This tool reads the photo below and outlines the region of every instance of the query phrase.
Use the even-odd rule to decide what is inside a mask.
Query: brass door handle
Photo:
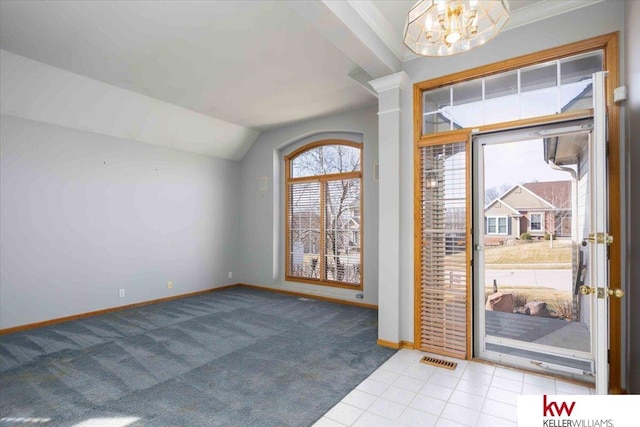
[[[607,289],[607,294],[614,297],[618,298],[622,298],[625,294],[623,290],[618,288],[614,289]],[[596,293],[597,289],[584,285],[579,288],[580,294],[584,295],[588,295]],[[601,287],[598,293],[598,298],[604,298],[604,292]]]
[[[613,242],[613,236],[606,233],[600,232],[591,232],[588,236],[583,239],[582,246],[586,246],[587,242],[595,244],[602,244],[611,245]]]
[[[585,285],[581,285],[583,286],[580,286],[579,290],[582,295],[589,295],[593,293],[595,293],[595,289]]]
[[[618,288],[614,289],[608,289],[608,291],[607,291],[610,296],[613,296],[617,298],[621,298],[625,295],[624,291]]]

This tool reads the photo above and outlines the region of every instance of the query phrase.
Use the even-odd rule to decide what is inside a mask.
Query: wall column
[[[401,179],[400,166],[401,121],[402,117],[401,104],[401,91],[407,89],[409,79],[405,72],[400,72],[368,82],[378,92],[379,164],[379,257],[378,274],[379,290],[378,297],[379,315],[378,342],[383,345],[400,345],[400,243],[401,232],[400,211]]]

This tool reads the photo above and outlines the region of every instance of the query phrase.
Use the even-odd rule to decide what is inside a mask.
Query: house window
[[[286,181],[286,280],[356,289],[362,289],[362,199],[361,195],[362,183],[361,160],[362,152],[360,144],[341,140],[312,142],[285,157]]]
[[[491,216],[486,218],[486,233],[493,235],[508,235],[508,217],[504,216]]]
[[[540,213],[533,213],[531,214],[530,215],[530,231],[541,231],[542,229],[542,214]]]
[[[496,232],[496,218],[494,217],[490,217],[488,218],[487,219],[487,234],[495,234]]]
[[[505,217],[499,217],[498,220],[498,234],[507,234],[507,218]]]

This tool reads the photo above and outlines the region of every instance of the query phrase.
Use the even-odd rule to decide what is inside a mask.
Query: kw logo
[[[567,416],[571,416],[572,412],[574,409],[576,403],[575,401],[568,405],[567,406],[567,402],[562,402],[559,406],[557,402],[551,401],[547,402],[547,395],[543,395],[543,416],[562,416],[565,411]]]

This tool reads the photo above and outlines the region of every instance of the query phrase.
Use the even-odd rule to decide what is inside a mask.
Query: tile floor
[[[420,363],[420,359],[427,354],[416,350],[402,349],[381,366],[315,423],[313,427],[363,426],[367,427],[408,426],[447,427],[474,426],[516,426],[516,401],[518,394],[592,394],[594,389],[563,381],[506,368],[470,361],[453,360],[459,364],[454,371]]]

